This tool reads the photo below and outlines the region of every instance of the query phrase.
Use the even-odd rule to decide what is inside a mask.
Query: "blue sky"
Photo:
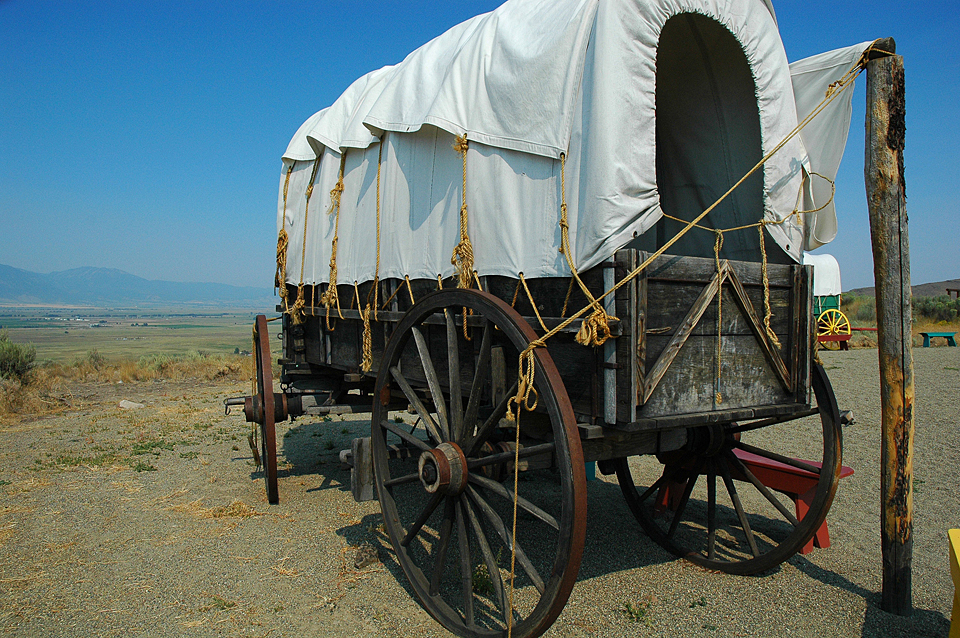
[[[406,54],[460,21],[498,6],[497,1],[421,2],[60,2],[0,0],[0,263],[43,273],[86,265],[117,268],[151,279],[218,282],[269,287],[272,283],[276,234],[275,213],[282,151],[302,121],[331,102],[360,74],[401,60]],[[960,277],[960,233],[957,229],[960,171],[957,167],[960,72],[955,42],[960,22],[955,2],[774,1],[789,60],[878,37],[894,36],[905,61],[907,84],[907,128],[906,171],[913,280],[914,284]],[[840,260],[845,289],[873,284],[869,229],[863,182],[863,77],[854,99],[854,122],[837,185],[840,234],[827,249]]]

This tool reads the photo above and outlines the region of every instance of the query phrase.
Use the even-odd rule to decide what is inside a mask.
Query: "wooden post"
[[[912,479],[914,424],[914,390],[911,323],[911,295],[903,155],[905,128],[903,57],[883,54],[867,64],[867,96],[865,176],[875,269],[882,423],[881,482],[881,533],[883,572],[881,608],[899,615],[912,614]],[[893,45],[885,49],[893,54]]]

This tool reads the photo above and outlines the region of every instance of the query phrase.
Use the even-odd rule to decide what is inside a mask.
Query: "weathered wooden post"
[[[895,47],[892,38],[876,43],[882,52],[875,51],[867,65],[867,90],[865,178],[874,258],[876,292],[882,421],[881,484],[881,530],[883,573],[881,606],[886,611],[901,615],[912,614],[912,479],[914,424],[914,390],[911,324],[912,320],[909,253],[903,155],[905,132],[904,73],[902,57],[894,55]]]

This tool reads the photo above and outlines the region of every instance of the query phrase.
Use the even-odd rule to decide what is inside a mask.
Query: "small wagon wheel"
[[[838,406],[826,374],[820,365],[814,365],[812,381],[818,407],[790,416],[740,423],[717,424],[688,429],[688,442],[682,450],[647,458],[647,468],[639,461],[618,460],[617,477],[628,505],[645,531],[662,547],[703,567],[734,574],[751,574],[774,568],[800,550],[813,536],[824,521],[835,494],[841,466],[841,435]],[[797,505],[787,496],[769,488],[757,477],[772,467],[789,476],[802,476],[806,497]]]
[[[515,427],[505,418],[508,400],[516,391],[518,354],[536,337],[534,330],[510,307],[494,296],[471,289],[439,291],[421,299],[400,321],[385,350],[379,370],[372,414],[372,441],[376,482],[386,530],[403,570],[424,608],[447,629],[463,637],[507,636],[508,618],[512,618],[511,636],[526,637],[541,635],[559,615],[576,581],[585,539],[586,491],[583,457],[572,408],[554,363],[544,347],[535,350],[536,412],[522,412],[519,482],[514,502]],[[391,401],[411,406],[416,414],[413,425],[387,415]],[[510,615],[511,546],[516,547],[513,611]],[[468,313],[470,339],[465,339],[463,313]],[[516,544],[511,542],[516,503]]]
[[[258,315],[255,322],[253,336],[256,373],[253,402],[254,421],[259,424],[260,434],[260,462],[263,466],[267,496],[270,503],[275,504],[279,502],[277,475],[277,455],[275,421],[275,408],[271,357],[266,316]]]
[[[818,316],[817,323],[817,336],[850,335],[852,332],[850,323],[846,315],[841,311],[837,309],[826,309]],[[822,342],[823,347],[834,348],[839,347],[839,342],[833,341],[826,341]]]

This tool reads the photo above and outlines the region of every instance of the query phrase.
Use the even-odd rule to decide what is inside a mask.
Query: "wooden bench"
[[[797,520],[802,520],[809,510],[815,497],[818,480],[818,474],[738,449],[734,449],[735,454],[758,480],[770,489],[783,493],[794,501]],[[655,512],[662,512],[668,508],[675,509],[682,494],[685,484],[669,483],[659,490],[655,504]],[[804,555],[809,553],[815,548],[830,548],[830,539],[826,519],[814,535],[799,552]],[[840,479],[853,475],[854,469],[841,465]],[[746,481],[746,477],[734,470],[730,473],[734,479]],[[821,467],[821,463],[813,461],[802,461],[812,466]]]
[[[930,347],[930,339],[938,337],[945,338],[948,346],[956,347],[955,332],[921,332],[920,334],[923,338],[923,347]]]

